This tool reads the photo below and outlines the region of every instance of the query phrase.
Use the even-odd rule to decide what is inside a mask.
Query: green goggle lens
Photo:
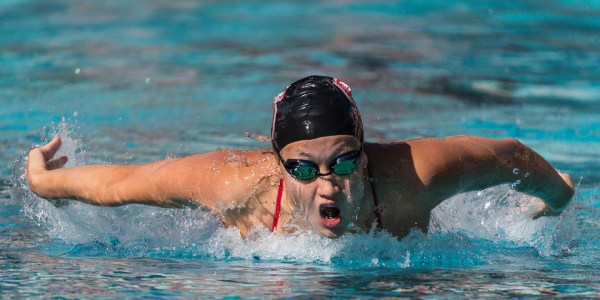
[[[354,171],[357,165],[356,164],[354,160],[348,160],[337,163],[333,167],[333,173],[340,175],[345,175],[349,174]]]
[[[305,180],[310,179],[316,177],[316,171],[314,167],[310,166],[298,166],[290,173],[293,177],[301,180]]]

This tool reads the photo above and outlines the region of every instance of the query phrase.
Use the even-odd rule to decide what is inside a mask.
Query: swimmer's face
[[[308,222],[319,232],[325,236],[332,238],[342,235],[352,221],[356,219],[359,204],[364,199],[364,166],[366,166],[366,157],[364,153],[360,153],[362,160],[352,155],[361,149],[361,142],[353,136],[345,135],[336,135],[294,142],[285,146],[280,152],[282,160],[287,163],[291,162],[310,168],[312,162],[318,169],[318,173],[327,174],[333,171],[329,168],[333,164],[338,163],[336,172],[325,176],[317,176],[311,179],[303,180],[292,177],[285,167],[280,163],[281,172],[285,181],[286,187],[290,193],[295,206],[301,212],[303,220]],[[344,169],[352,171],[345,175],[339,175],[335,173],[343,173]],[[354,170],[352,167],[353,162],[359,163]],[[308,177],[304,171],[297,174]]]

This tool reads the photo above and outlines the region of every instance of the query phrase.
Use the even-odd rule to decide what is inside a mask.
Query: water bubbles
[[[74,112],[73,113],[73,117],[78,117],[78,112],[76,111]]]
[[[512,174],[518,175],[520,171],[520,169],[518,168],[514,168],[512,172],[514,173]]]
[[[490,207],[491,203],[490,201],[487,201],[484,206],[484,210],[486,210]]]
[[[525,178],[528,178],[530,175],[529,171],[528,173],[527,171],[524,175]]]
[[[80,74],[81,70],[80,68],[76,68],[74,71],[74,72],[76,75]]]
[[[521,180],[517,180],[511,184],[511,188],[514,189],[519,188],[517,187],[521,184]]]
[[[148,84],[152,83],[151,82],[151,78],[147,77],[145,79],[145,83]]]

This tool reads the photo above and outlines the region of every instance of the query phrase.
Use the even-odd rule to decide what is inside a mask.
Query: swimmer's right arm
[[[133,203],[144,204],[165,207],[180,207],[186,204],[200,205],[210,209],[216,209],[217,200],[227,203],[235,200],[241,188],[230,179],[225,180],[210,167],[217,158],[215,153],[210,153],[175,159],[170,159],[142,165],[91,165],[72,168],[61,168],[68,162],[66,157],[53,158],[61,145],[60,137],[56,137],[46,145],[30,150],[27,165],[27,177],[31,190],[40,197],[48,199],[73,199],[90,204],[104,206],[117,206]],[[232,183],[228,189],[223,186]],[[222,170],[224,174],[228,171]]]

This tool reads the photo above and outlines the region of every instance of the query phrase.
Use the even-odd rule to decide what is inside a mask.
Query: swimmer
[[[63,169],[68,157],[54,157],[62,142],[57,136],[48,143],[29,152],[26,174],[31,190],[40,197],[48,199],[73,199],[98,206],[117,206],[135,203],[165,207],[199,206],[216,214],[227,227],[236,226],[244,237],[254,228],[266,228],[275,232],[290,232],[298,228],[315,230],[327,237],[336,238],[349,231],[364,232],[374,229],[385,230],[400,238],[415,228],[427,231],[431,212],[438,204],[456,194],[519,181],[515,189],[543,200],[544,206],[534,217],[560,214],[574,194],[573,184],[569,175],[558,172],[536,152],[514,139],[494,139],[475,136],[460,136],[415,139],[386,143],[365,142],[361,118],[349,86],[334,77],[310,76],[293,83],[275,97],[271,135],[272,149],[248,150],[221,150],[138,165],[90,165]]]

